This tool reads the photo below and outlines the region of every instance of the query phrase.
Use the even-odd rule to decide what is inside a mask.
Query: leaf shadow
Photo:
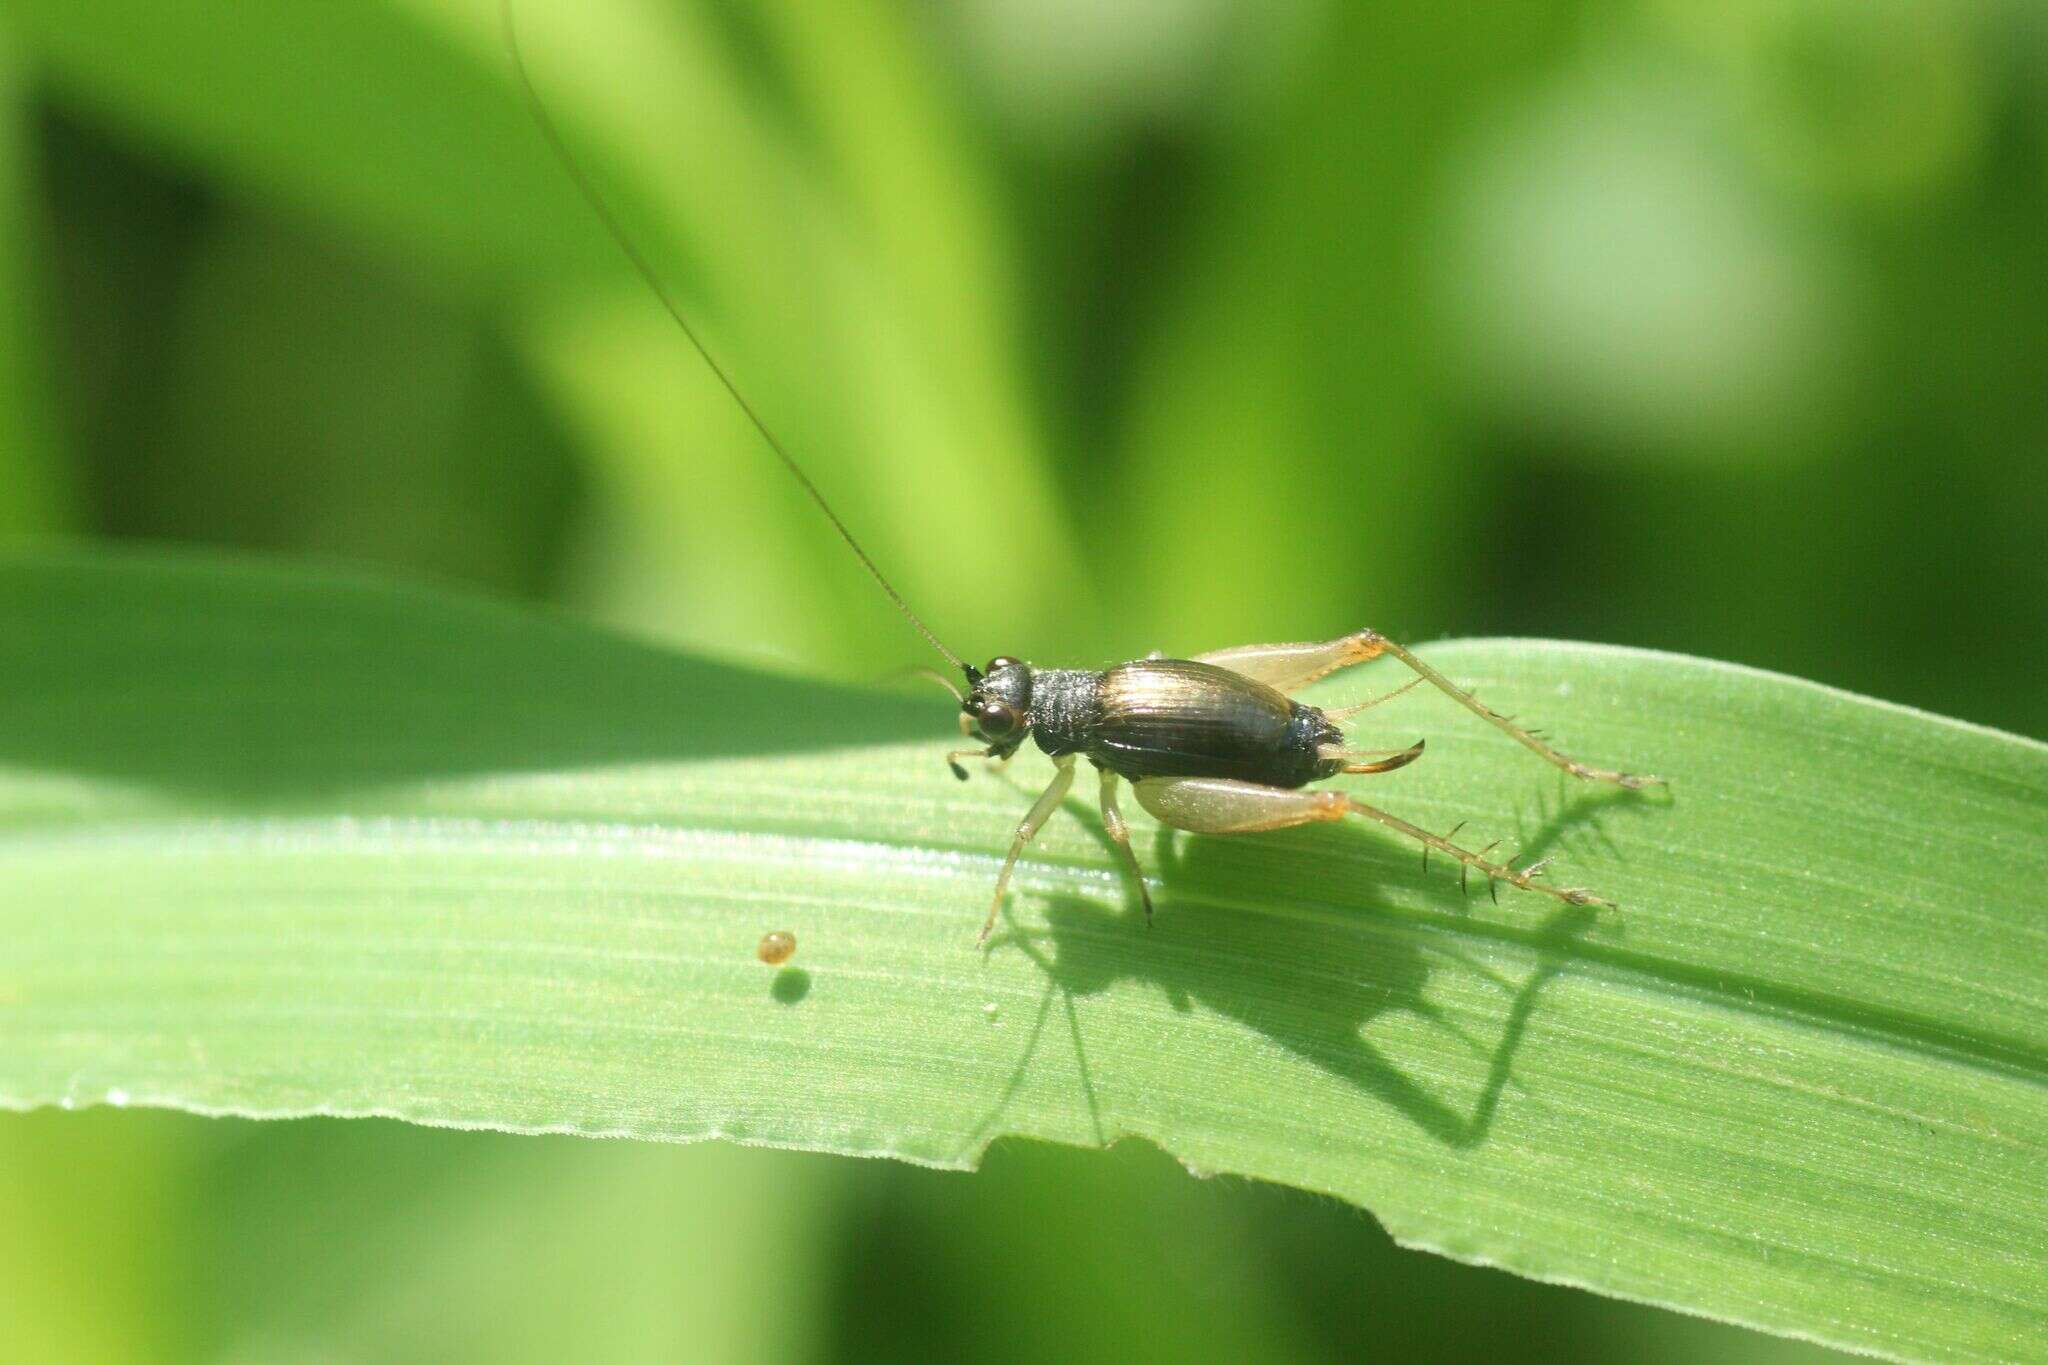
[[[1148,863],[1158,878],[1156,922],[1148,926],[1133,894],[1112,910],[1093,898],[1066,893],[1044,897],[1043,929],[1008,928],[990,948],[1023,952],[1044,974],[1047,988],[1012,1075],[974,1135],[983,1139],[1026,1079],[1057,1001],[1076,1051],[1081,1096],[1098,1142],[1113,1138],[1086,1055],[1079,1002],[1134,979],[1158,992],[1177,1014],[1204,1010],[1240,1024],[1392,1109],[1446,1148],[1469,1149],[1485,1142],[1514,1074],[1514,1061],[1547,986],[1570,962],[1572,945],[1602,922],[1594,907],[1554,904],[1516,892],[1537,913],[1528,929],[1505,929],[1467,919],[1467,892],[1440,865],[1427,875],[1405,848],[1372,829],[1345,824],[1279,836],[1200,837],[1159,830]],[[1421,1019],[1467,1059],[1463,1073],[1451,1087],[1427,1084],[1371,1036],[1375,1021],[1398,1012]],[[1639,793],[1598,791],[1563,798],[1520,842],[1527,857],[1541,856],[1617,804],[1640,801]],[[1432,1001],[1426,988],[1436,970],[1473,972],[1491,984],[1498,1006],[1464,1023]],[[1299,872],[1276,879],[1276,861],[1303,858],[1347,876],[1330,878],[1286,913],[1273,912],[1274,886],[1299,883]],[[1456,944],[1476,934],[1519,943],[1529,963],[1517,976],[1505,976]],[[1415,884],[1449,920],[1395,908],[1383,896],[1385,887]]]
[[[641,762],[806,752],[948,735],[947,717],[928,698],[803,680],[692,657],[535,610],[330,570],[280,567],[238,557],[152,551],[57,553],[0,565],[0,761],[30,770],[111,776],[244,805],[271,805],[386,784],[475,774],[567,771]]]

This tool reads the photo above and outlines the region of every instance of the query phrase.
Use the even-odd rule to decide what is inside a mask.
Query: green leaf
[[[44,291],[36,272],[41,263],[34,227],[39,202],[28,138],[32,108],[11,34],[0,25],[0,535],[66,530],[75,518],[74,496],[59,462],[51,411],[46,347],[42,338]]]
[[[531,140],[528,123],[494,67],[501,53],[489,12],[480,6],[424,0],[305,1],[250,7],[214,0],[165,5],[122,0],[82,7],[49,0],[10,0],[5,18],[11,34],[56,90],[103,121],[129,126],[185,161],[203,165],[234,187],[317,209],[334,222],[420,248],[445,268],[488,282],[496,271],[597,270],[612,266],[611,254],[589,229],[587,209]]]
[[[1102,620],[1073,550],[1013,345],[1019,291],[991,175],[974,161],[965,112],[928,94],[935,77],[910,25],[886,5],[801,6],[766,17],[764,56],[788,71],[792,109],[773,117],[715,15],[663,4],[527,5],[518,14],[537,86],[614,209],[762,409],[905,589],[923,600],[994,546],[1032,571],[1004,589],[1015,646]],[[858,657],[868,638],[854,629],[819,646],[848,611],[818,616],[773,605],[800,600],[854,602],[868,585],[837,574],[839,546],[816,536],[815,513],[757,453],[758,438],[639,282],[536,129],[513,87],[496,0],[318,0],[252,7],[237,0],[12,1],[6,18],[26,55],[66,99],[201,167],[223,183],[390,248],[425,277],[514,300],[513,326],[589,451],[595,508],[590,554],[572,591],[595,607],[694,641],[724,642],[743,624],[767,652]],[[711,534],[744,519],[760,555],[738,574]],[[930,516],[929,506],[981,506],[992,487],[1004,490],[1000,531],[978,518]],[[741,603],[733,585],[763,579],[789,590]],[[815,148],[785,125],[817,126]],[[914,505],[890,493],[908,485],[924,491]],[[709,487],[696,471],[731,468]]]
[[[1365,714],[1362,743],[1430,742],[1426,761],[1358,788],[1418,823],[1559,856],[1557,875],[1615,897],[1624,908],[1597,920],[1512,891],[1496,906],[1373,825],[1231,839],[1170,838],[1134,821],[1160,910],[1146,929],[1085,800],[1070,800],[1024,864],[1006,928],[985,956],[972,940],[1010,829],[1046,773],[1040,758],[955,785],[937,759],[952,735],[948,704],[735,670],[516,610],[351,580],[170,558],[44,557],[0,569],[0,1104],[154,1104],[261,1116],[386,1114],[434,1124],[752,1142],[966,1167],[1005,1133],[1090,1145],[1143,1135],[1194,1168],[1282,1181],[1366,1205],[1404,1242],[1598,1290],[1879,1352],[1964,1358],[2024,1355],[2048,1338],[2048,1015],[2040,990],[2048,949],[2048,748],[1776,676],[1672,656],[1521,640],[1435,645],[1428,656],[1587,758],[1649,767],[1673,780],[1668,795],[1564,789],[1555,773],[1440,698],[1418,692]],[[1321,701],[1371,696],[1395,680],[1380,666],[1321,685]],[[780,974],[752,956],[770,928],[794,930],[799,954]]]

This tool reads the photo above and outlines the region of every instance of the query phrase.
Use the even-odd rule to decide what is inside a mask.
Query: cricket
[[[1549,858],[1520,867],[1489,860],[1499,841],[1474,851],[1452,842],[1462,825],[1442,836],[1338,790],[1312,786],[1335,776],[1392,772],[1422,757],[1424,741],[1397,751],[1353,749],[1341,723],[1422,683],[1434,688],[1573,778],[1634,789],[1663,784],[1660,778],[1589,766],[1553,748],[1542,735],[1497,712],[1408,649],[1368,628],[1329,641],[1242,645],[1182,659],[1153,655],[1103,669],[1041,668],[1011,656],[997,656],[978,668],[946,645],[901,596],[693,327],[674,295],[595,188],[545,107],[521,49],[513,0],[502,0],[505,40],[525,103],[545,141],[622,252],[760,437],[819,510],[889,601],[963,681],[926,669],[959,700],[959,731],[976,746],[945,755],[953,775],[966,781],[965,756],[1006,762],[1029,740],[1054,763],[1054,776],[1015,829],[977,941],[987,944],[1022,852],[1069,793],[1081,756],[1098,772],[1100,818],[1151,922],[1153,902],[1119,805],[1120,783],[1129,782],[1138,805],[1165,826],[1201,835],[1249,834],[1356,816],[1380,824],[1432,851],[1461,865],[1461,881],[1480,873],[1492,892],[1500,882],[1575,906],[1614,906],[1589,890],[1543,881]],[[1291,696],[1319,678],[1384,656],[1393,658],[1416,675],[1396,691],[1347,707],[1323,709]]]

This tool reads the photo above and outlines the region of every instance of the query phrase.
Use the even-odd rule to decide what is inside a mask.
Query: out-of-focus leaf
[[[980,657],[1071,634],[1076,619],[1100,621],[1057,508],[1011,350],[1011,295],[989,186],[962,151],[958,112],[932,99],[917,47],[883,8],[792,6],[762,12],[763,60],[784,77],[789,118],[765,117],[716,24],[701,11],[547,11],[526,6],[523,43],[545,104],[565,116],[579,159],[612,169],[647,215],[626,218],[628,234],[695,272],[712,302],[695,320],[745,392],[900,585],[957,647]],[[569,299],[534,332],[536,351],[594,444],[605,501],[581,598],[615,617],[711,648],[895,665],[901,637],[876,631],[873,593],[714,378],[638,288],[622,307]],[[743,557],[731,545],[735,516],[751,529]]]
[[[64,530],[69,519],[70,497],[60,467],[47,387],[47,351],[33,217],[40,200],[29,163],[26,122],[28,110],[16,49],[7,30],[0,26],[0,534]]]
[[[325,1126],[290,1132],[272,1128],[205,1172],[199,1188],[218,1205],[206,1252],[238,1294],[226,1296],[226,1359],[324,1358],[466,1362],[663,1358],[766,1363],[810,1358],[825,1322],[834,1248],[825,1233],[838,1209],[841,1169],[826,1161],[706,1143],[691,1150],[632,1143],[521,1142],[490,1134],[428,1136],[393,1125],[357,1125],[346,1135]]]
[[[1365,1204],[1403,1241],[1544,1277],[1871,1350],[1994,1358],[2047,1331],[2048,1012],[2042,1005],[2048,753],[2041,745],[1772,676],[1676,657],[1516,640],[1434,647],[1432,659],[1591,758],[1652,765],[1674,781],[1665,799],[1570,791],[1526,754],[1433,697],[1371,711],[1365,743],[1428,735],[1430,759],[1362,789],[1427,826],[1510,838],[1626,907],[1596,923],[1523,894],[1475,901],[1373,826],[1176,842],[1139,823],[1161,915],[1147,931],[1093,822],[1061,814],[1025,863],[1009,925],[986,957],[971,942],[1007,833],[1043,768],[954,785],[937,762],[949,717],[912,701],[742,673],[497,608],[345,581],[153,560],[13,563],[0,587],[0,1099],[11,1105],[110,1102],[256,1114],[389,1114],[429,1123],[768,1143],[964,1166],[1004,1132],[1082,1143],[1149,1136],[1190,1166],[1279,1180]],[[751,956],[764,929],[795,930],[797,962],[776,974]],[[1364,695],[1386,680],[1342,678],[1321,697]]]
[[[212,1123],[169,1111],[99,1109],[10,1116],[0,1127],[0,1266],[12,1291],[0,1299],[0,1347],[8,1360],[128,1361],[353,1359],[500,1362],[658,1358],[774,1363],[816,1357],[837,1270],[833,1232],[858,1166],[823,1157],[712,1144],[605,1143],[426,1130],[402,1123]]]
[[[525,117],[510,96],[480,6],[395,0],[310,0],[254,7],[222,0],[162,4],[123,0],[80,6],[57,0],[10,0],[7,11],[25,50],[67,99],[141,133],[152,144],[207,167],[243,190],[320,208],[342,223],[426,247],[445,268],[486,280],[502,270],[521,275],[614,269],[587,227],[587,211],[531,142]],[[476,12],[468,27],[450,21],[443,8]]]
[[[133,1124],[16,1120],[0,1126],[0,1202],[9,1212],[0,1222],[0,1273],[10,1290],[0,1301],[0,1358],[114,1364],[167,1357],[179,1337],[177,1267],[183,1255],[170,1234],[179,1212],[185,1148],[162,1138],[169,1122]]]
[[[1439,404],[1423,284],[1444,244],[1434,240],[1438,165],[1504,94],[1533,79],[1566,32],[1555,4],[1455,8],[1416,3],[1321,7],[1317,24],[1262,25],[1251,50],[1278,49],[1272,61],[1234,63],[1240,85],[1220,194],[1139,371],[1117,543],[1200,547],[1166,573],[1134,575],[1126,590],[1164,620],[1204,611],[1214,628],[1246,638],[1352,616],[1391,629],[1387,604],[1449,620],[1464,608],[1454,585],[1432,570],[1426,546],[1465,541],[1487,504],[1470,493],[1488,474]],[[1240,527],[1287,527],[1285,540],[1239,534]]]
[[[594,7],[529,3],[520,6],[526,49],[545,100],[631,232],[761,408],[915,599],[999,605],[1008,637],[976,650],[1026,649],[1073,621],[1090,594],[1052,495],[1010,347],[1009,281],[985,177],[961,151],[960,115],[923,94],[932,84],[900,16],[796,6],[764,16],[762,58],[784,73],[795,108],[780,118],[717,15],[634,0]],[[892,664],[901,652],[877,643],[864,582],[843,572],[842,553],[624,263],[527,118],[512,87],[496,0],[317,0],[253,8],[228,0],[111,0],[88,7],[18,0],[25,45],[66,96],[264,196],[311,207],[350,228],[418,249],[451,279],[522,299],[530,348],[591,443],[596,518],[575,595],[616,617],[681,639],[756,652]],[[791,623],[758,605],[795,596],[744,590],[791,571],[831,605]],[[718,534],[739,521],[755,528],[748,558],[735,559]],[[981,591],[959,595],[961,565],[980,565]],[[947,613],[955,636],[983,626]]]
[[[540,587],[577,503],[575,478],[509,355],[473,313],[386,260],[354,250],[317,232],[255,214],[221,218],[193,252],[175,320],[167,410],[153,414],[152,437],[112,492],[122,530],[158,538],[211,540],[261,548],[288,548],[512,591]]]

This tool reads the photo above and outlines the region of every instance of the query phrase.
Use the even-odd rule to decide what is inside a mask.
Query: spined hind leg
[[[1230,669],[1288,693],[1335,671],[1385,655],[1394,657],[1428,683],[1555,766],[1581,779],[1608,782],[1633,789],[1662,784],[1663,779],[1597,768],[1572,759],[1508,717],[1499,714],[1403,646],[1367,628],[1334,641],[1244,646],[1197,656],[1199,660]]]
[[[1335,821],[1351,814],[1374,820],[1488,877],[1574,905],[1610,905],[1614,903],[1580,889],[1549,886],[1537,880],[1543,863],[1521,870],[1488,861],[1483,854],[1463,849],[1447,839],[1337,791],[1277,788],[1226,779],[1196,778],[1145,779],[1132,784],[1140,805],[1165,825],[1200,834],[1235,834],[1270,831],[1318,821]]]

